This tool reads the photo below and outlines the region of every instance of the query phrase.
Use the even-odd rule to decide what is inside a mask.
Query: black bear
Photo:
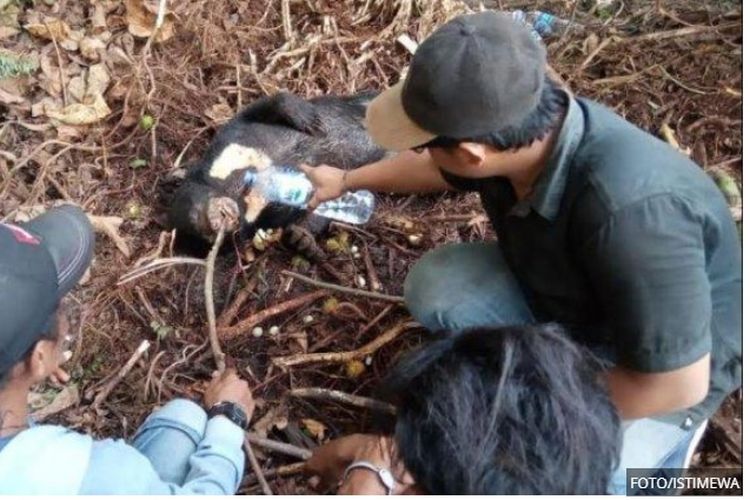
[[[327,227],[329,220],[300,209],[266,201],[245,183],[245,172],[252,169],[261,170],[271,165],[330,164],[346,169],[352,169],[378,160],[386,156],[386,151],[373,143],[363,125],[366,106],[376,94],[366,93],[349,96],[324,96],[307,100],[288,93],[281,93],[255,101],[221,128],[200,160],[190,168],[183,182],[174,194],[169,211],[169,224],[184,236],[210,241],[223,222],[238,221],[242,238],[252,237],[258,229],[285,228],[283,241],[292,248],[310,257],[308,250],[313,243],[311,239]]]

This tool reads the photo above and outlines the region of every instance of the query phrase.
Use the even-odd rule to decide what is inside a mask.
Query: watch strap
[[[366,469],[375,473],[383,486],[385,487],[387,495],[392,495],[396,484],[394,476],[388,469],[376,466],[370,462],[366,461],[355,461],[346,468],[343,475],[342,482],[345,482],[350,472],[355,469]]]
[[[225,417],[244,430],[248,428],[249,420],[244,410],[240,406],[235,403],[227,401],[221,401],[221,402],[214,404],[207,412],[209,418],[221,415]]]

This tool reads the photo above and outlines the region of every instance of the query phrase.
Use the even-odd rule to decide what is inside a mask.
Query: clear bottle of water
[[[273,165],[257,172],[247,171],[244,178],[245,185],[259,190],[267,200],[301,208],[306,206],[313,194],[314,187],[304,172],[291,166],[281,166]],[[374,210],[374,196],[370,191],[361,190],[354,192],[347,193],[340,197],[321,204],[314,210],[315,214],[328,218],[351,224],[364,224],[369,220]]]
[[[515,10],[511,12],[512,18],[516,21],[525,24],[531,28],[534,35],[540,39],[562,34],[568,26],[574,31],[578,30],[583,27],[577,23],[572,23],[547,12],[539,11],[529,11]]]

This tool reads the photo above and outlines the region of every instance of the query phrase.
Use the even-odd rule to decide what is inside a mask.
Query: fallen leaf
[[[271,409],[253,425],[253,430],[262,437],[266,437],[270,431],[275,428],[282,430],[288,426],[288,409],[284,403]]]
[[[11,38],[21,32],[17,29],[12,27],[4,26],[0,26],[0,40]]]
[[[92,66],[89,68],[87,76],[87,95],[102,95],[106,91],[110,81],[110,76],[104,63],[100,63]]]
[[[230,106],[227,103],[223,102],[222,103],[216,104],[204,111],[204,114],[216,124],[219,125],[224,123],[230,120],[234,116],[234,112]]]
[[[100,39],[92,37],[86,37],[79,42],[79,49],[83,57],[92,61],[97,61],[101,59],[100,51],[104,50],[107,46]]]
[[[318,439],[318,441],[322,441],[324,439],[327,428],[325,425],[320,422],[313,419],[301,419],[301,422],[310,433],[310,434]]]
[[[58,42],[61,42],[69,38],[70,34],[70,27],[63,21],[56,18],[46,17],[42,23],[31,23],[24,26],[27,31],[34,36],[49,40],[54,40]]]
[[[107,30],[106,13],[102,2],[94,2],[94,8],[90,18],[92,27],[92,31],[95,33],[100,33]]]
[[[5,105],[24,103],[24,98],[20,96],[7,92],[0,88],[0,103],[7,104]]]
[[[69,97],[71,97],[75,100],[79,102],[83,101],[86,94],[87,86],[83,76],[79,75],[70,79],[67,89]]]
[[[308,337],[306,331],[300,331],[302,332],[294,333],[287,336],[298,344],[300,348],[303,353],[307,353],[308,349]]]
[[[98,122],[110,114],[111,111],[103,97],[97,94],[91,98],[92,102],[71,104],[58,111],[54,110],[47,112],[47,116],[51,118],[70,125],[83,125],[92,124]]]
[[[128,31],[135,36],[145,38],[151,37],[156,27],[158,6],[152,4],[146,0],[125,0],[124,2],[127,10],[126,19],[128,26]],[[167,12],[164,17],[162,25],[154,37],[154,42],[161,43],[171,38],[174,34],[174,26],[175,18],[174,14]]]
[[[48,405],[44,406],[31,414],[31,418],[37,421],[40,421],[50,416],[60,412],[78,404],[80,401],[80,394],[77,385],[69,385],[62,389]]]

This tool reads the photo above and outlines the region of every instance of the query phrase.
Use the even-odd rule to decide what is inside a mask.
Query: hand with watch
[[[223,372],[214,376],[205,391],[203,400],[210,419],[216,416],[223,416],[243,429],[247,429],[253,414],[255,403],[251,391],[247,382],[240,378],[235,369],[228,369]]]
[[[395,459],[395,445],[391,438],[376,435],[354,434],[328,443],[315,450],[306,464],[306,471],[310,474],[320,477],[323,488],[338,485],[338,494],[363,494],[384,495],[415,494],[418,490],[412,477],[402,464]]]

